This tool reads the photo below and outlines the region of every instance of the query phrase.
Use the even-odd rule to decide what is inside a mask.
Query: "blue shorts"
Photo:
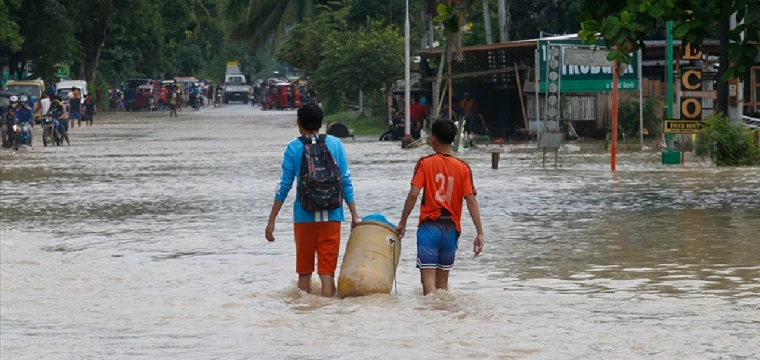
[[[79,112],[71,112],[69,115],[70,120],[81,120],[81,113]]]
[[[455,226],[451,221],[445,220],[437,221],[425,221],[419,227],[417,233],[417,268],[422,269],[435,269],[448,270],[453,267],[458,246],[458,239],[460,235]]]

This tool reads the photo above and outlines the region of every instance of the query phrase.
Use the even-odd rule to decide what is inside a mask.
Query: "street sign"
[[[607,57],[610,51],[601,49],[570,47],[566,47],[565,52],[564,63],[570,65],[602,66],[606,66],[608,67],[612,65],[611,61],[607,60]]]
[[[717,91],[713,90],[692,91],[684,90],[685,91],[681,91],[681,97],[700,98],[704,98],[717,99]]]
[[[538,44],[540,54],[539,69],[539,91],[546,92],[547,82],[546,78],[548,57],[546,51],[547,45],[565,45],[561,75],[561,93],[574,93],[607,92],[612,91],[612,63],[607,60],[607,66],[570,65],[566,58],[570,47],[577,49],[586,45],[580,40],[548,40],[539,39]],[[623,68],[620,73],[618,91],[638,91],[638,57],[634,51],[632,55],[632,62]],[[605,44],[601,41],[598,45],[597,54],[606,52]],[[593,55],[594,58],[602,55]]]
[[[670,134],[695,134],[700,132],[703,125],[703,121],[683,120],[664,120],[664,132]]]
[[[70,72],[70,68],[68,65],[64,64],[56,64],[56,77],[69,77]]]

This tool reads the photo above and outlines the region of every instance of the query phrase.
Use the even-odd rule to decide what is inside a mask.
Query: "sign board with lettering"
[[[668,134],[695,134],[700,132],[703,126],[703,121],[685,120],[664,120],[664,132]]]
[[[56,74],[55,72],[56,77],[69,77],[70,73],[70,68],[68,65],[64,64],[56,64]]]
[[[717,91],[715,90],[710,90],[694,91],[684,90],[686,91],[681,91],[681,97],[702,98],[718,99],[717,98]]]
[[[547,44],[556,45],[565,45],[561,76],[561,93],[587,93],[612,91],[612,64],[607,60],[608,66],[574,65],[570,65],[567,58],[569,49],[586,47],[588,51],[592,50],[580,40],[559,40],[549,41],[539,39],[538,43],[540,55],[539,68],[540,91],[545,93],[547,85],[547,52],[546,54]],[[632,55],[632,63],[624,67],[620,74],[618,87],[619,91],[638,91],[638,57],[634,51]],[[607,53],[603,42],[598,46],[597,53]],[[573,58],[572,49],[570,61],[579,60]],[[602,55],[593,55],[594,59]],[[606,60],[606,54],[603,59]]]
[[[682,72],[681,79],[681,91],[682,93],[680,107],[681,118],[688,120],[701,120],[703,111],[702,96],[697,96],[703,94],[703,74],[702,69],[689,69]],[[702,52],[693,47],[689,44],[686,44],[683,56],[683,60],[702,60]]]
[[[564,63],[570,65],[604,66],[609,66],[613,63],[606,58],[610,52],[610,51],[603,49],[584,48],[574,47],[566,47],[564,57]]]

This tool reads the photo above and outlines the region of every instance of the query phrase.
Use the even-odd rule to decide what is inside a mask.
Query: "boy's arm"
[[[403,238],[408,218],[415,206],[420,192],[425,185],[425,173],[423,169],[423,159],[418,160],[418,161],[414,171],[414,175],[411,182],[411,187],[406,200],[404,206],[397,230],[399,234],[399,239]]]
[[[476,257],[482,252],[484,245],[484,236],[478,201],[476,200],[477,192],[474,186],[473,181],[472,171],[468,165],[467,165],[465,181],[464,182],[465,190],[464,194],[466,194],[465,198],[470,215],[476,228],[477,234],[474,243],[473,251]]]
[[[405,230],[409,215],[410,215],[416,204],[421,188],[411,184],[411,187],[404,205],[401,218],[397,227],[397,231],[399,234],[399,239],[404,238]]]
[[[343,195],[352,217],[351,227],[352,229],[358,224],[359,220],[358,213],[355,205],[353,187],[351,177],[351,173],[349,169],[345,149],[341,142],[338,160],[339,169],[340,167],[342,174]]]
[[[476,256],[482,252],[484,245],[484,237],[478,202],[476,197],[474,194],[470,194],[465,198],[470,215],[476,228],[477,234],[474,244],[473,250]]]
[[[295,174],[294,151],[290,145],[286,149],[283,157],[281,178],[277,186],[275,197],[270,213],[267,228],[266,226],[265,235],[266,239],[270,242],[276,241],[273,234],[276,218],[279,213],[286,198],[292,186]]]

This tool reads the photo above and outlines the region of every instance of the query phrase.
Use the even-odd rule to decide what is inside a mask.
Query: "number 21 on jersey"
[[[435,201],[442,203],[450,203],[452,199],[452,196],[454,184],[454,177],[451,176],[447,177],[442,173],[438,173],[435,178],[435,182],[437,185],[437,190],[435,196]]]

